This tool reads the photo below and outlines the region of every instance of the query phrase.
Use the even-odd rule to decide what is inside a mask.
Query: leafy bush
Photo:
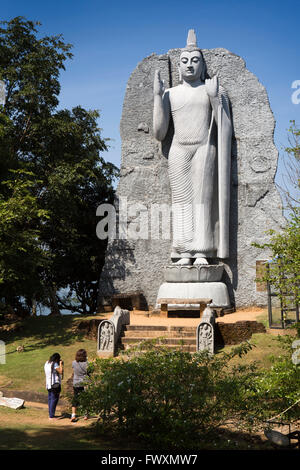
[[[264,404],[261,417],[262,418],[268,419],[279,414],[283,420],[297,420],[300,416],[300,366],[292,362],[292,355],[295,350],[291,347],[296,338],[300,339],[300,324],[296,324],[293,328],[297,329],[297,337],[288,335],[282,337],[278,336],[278,340],[281,344],[282,348],[282,355],[272,358],[272,366],[270,369],[261,371],[258,375],[256,381],[256,395],[257,399]]]
[[[145,352],[132,351],[126,358],[97,359],[93,365],[91,377],[86,391],[81,397],[82,409],[99,415],[100,424],[111,431],[116,430],[142,438],[148,445],[163,448],[201,448],[214,434],[219,427],[231,423],[244,428],[252,424],[253,414],[258,414],[259,405],[256,401],[254,384],[257,374],[255,365],[240,366],[232,366],[230,362],[234,357],[244,355],[252,347],[248,342],[235,348],[229,353],[222,353],[212,356],[205,352],[191,354],[180,350],[169,350],[157,347]]]
[[[272,286],[272,290],[276,292],[281,301],[283,306],[292,307],[300,303],[300,209],[295,207],[284,229],[278,233],[272,230],[269,231],[270,237],[270,242],[262,245],[255,243],[252,245],[261,248],[268,248],[271,252],[271,260],[268,264],[268,268],[265,273],[258,281],[268,281]]]

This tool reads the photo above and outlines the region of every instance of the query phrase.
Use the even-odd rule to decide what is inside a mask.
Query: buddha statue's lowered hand
[[[205,86],[207,93],[210,98],[216,98],[218,95],[219,83],[218,76],[216,75],[211,79],[206,79],[205,82]]]

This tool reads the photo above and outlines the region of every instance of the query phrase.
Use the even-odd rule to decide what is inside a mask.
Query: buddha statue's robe
[[[173,217],[173,238],[171,258],[211,258],[215,257],[224,258],[229,257],[229,224],[230,178],[231,142],[232,131],[229,104],[225,94],[220,86],[219,93],[219,103],[218,110],[214,112],[204,84],[194,87],[187,87],[180,85],[166,90],[162,100],[167,101],[172,115],[174,126],[174,134],[169,153],[168,162],[169,174],[172,197]]]

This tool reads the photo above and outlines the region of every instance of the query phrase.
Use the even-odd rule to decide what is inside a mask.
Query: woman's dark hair
[[[78,362],[86,362],[87,360],[87,354],[86,350],[83,349],[79,349],[76,354],[75,359]]]
[[[49,363],[54,362],[59,363],[59,362],[61,358],[60,354],[59,353],[55,353],[50,357],[48,362],[51,362]]]

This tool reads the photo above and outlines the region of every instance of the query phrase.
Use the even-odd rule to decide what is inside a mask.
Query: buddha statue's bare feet
[[[196,265],[208,265],[208,262],[206,258],[200,257],[201,258],[196,258],[193,264]]]
[[[181,258],[181,259],[173,264],[178,265],[191,265],[192,263],[192,259],[190,258]]]

